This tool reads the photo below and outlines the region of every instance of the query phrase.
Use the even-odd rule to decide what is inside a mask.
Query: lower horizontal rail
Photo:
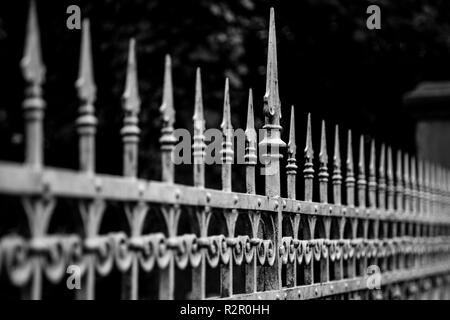
[[[307,300],[364,290],[369,290],[367,286],[367,277],[357,277],[355,278],[331,281],[324,283],[318,283],[310,285],[292,287],[269,291],[239,294],[224,298],[216,297],[209,299],[230,300]],[[427,277],[450,273],[450,266],[442,266],[442,265],[409,270],[399,270],[381,273],[381,287],[406,281],[416,280]]]

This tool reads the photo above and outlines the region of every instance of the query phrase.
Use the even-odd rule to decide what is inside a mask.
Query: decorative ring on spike
[[[224,237],[226,236],[220,235],[216,237],[218,237],[218,242],[219,240],[220,248],[219,246],[220,252],[219,250],[221,262],[223,264],[228,264],[230,260],[232,252],[232,249],[228,244],[227,238]],[[234,256],[234,251],[233,254]]]
[[[83,245],[83,240],[77,235],[69,235],[71,236],[66,236],[61,239],[62,244],[66,257],[67,265],[77,265],[80,269],[81,276],[83,275],[86,269],[86,263],[84,258]]]
[[[186,237],[188,247],[189,261],[191,267],[193,268],[197,268],[200,264],[202,260],[202,252],[198,244],[198,240],[196,236],[194,235],[186,235],[187,239]]]
[[[128,239],[125,233],[121,232],[117,233],[109,234],[113,245],[114,257],[115,262],[117,267],[119,271],[124,272],[130,269],[133,260],[133,256],[132,252],[129,247],[128,243]]]
[[[288,263],[288,259],[289,249],[291,241],[291,237],[284,237],[283,236],[281,245],[279,248],[279,255],[281,260],[283,264],[287,264]]]
[[[168,246],[167,244],[167,240],[164,234],[160,233],[156,234],[154,239],[154,243],[156,250],[156,262],[158,266],[159,269],[165,269],[168,265],[170,261],[172,256],[172,252]]]
[[[265,250],[267,257],[266,261],[269,266],[273,266],[274,263],[276,258],[275,248],[274,244],[272,240],[263,240],[263,244],[265,248]]]
[[[96,255],[95,263],[96,262],[95,266],[97,271],[101,276],[105,276],[111,272],[114,262],[114,249],[112,244],[108,235],[104,236],[99,236],[92,238],[85,239],[84,246],[86,252],[91,253]]]
[[[329,251],[329,255],[330,261],[334,262],[336,259],[336,253],[338,245],[337,240],[330,240]]]
[[[323,239],[312,239],[311,242],[311,244],[313,248],[314,257],[315,261],[320,261],[322,252],[323,243]]]
[[[215,268],[219,265],[220,257],[221,239],[220,239],[216,236],[211,236],[205,239],[208,243],[208,249],[206,253],[207,260],[211,268]]]
[[[169,238],[167,240],[167,246],[171,251],[172,249],[172,254],[179,269],[184,270],[187,266],[189,262],[188,245],[186,235],[182,235],[184,236],[180,236]]]
[[[266,258],[266,247],[264,244],[264,240],[260,240],[259,245],[258,243],[257,251],[258,261],[261,266],[262,266],[265,264]]]
[[[254,256],[254,245],[253,247],[250,238],[247,236],[241,236],[242,238],[242,242],[244,245],[244,252],[245,262],[246,264],[250,264],[253,260]]]
[[[328,257],[329,252],[329,248],[331,244],[330,240],[328,239],[323,239],[322,250],[322,257],[325,259],[329,258]]]
[[[304,256],[306,246],[305,245],[304,241],[302,241],[297,239],[293,240],[297,242],[296,252],[297,264],[300,265],[302,264]]]
[[[11,279],[12,284],[19,287],[25,285],[29,280],[31,276],[32,270],[32,266],[30,256],[29,248],[27,242],[21,237],[14,235],[5,237],[2,241],[1,246],[4,256],[4,262],[10,281]]]
[[[305,264],[308,265],[311,263],[313,256],[313,247],[310,241],[312,240],[306,240],[302,242],[304,255]]]
[[[130,239],[130,249],[137,251],[138,260],[141,267],[145,272],[149,272],[153,270],[156,260],[156,243],[155,238],[158,234],[152,234],[138,237]]]
[[[45,255],[45,259],[43,259],[44,271],[47,278],[51,283],[56,284],[60,282],[66,272],[66,257],[62,243],[60,237],[52,237],[48,238],[45,238],[46,240],[47,251]]]

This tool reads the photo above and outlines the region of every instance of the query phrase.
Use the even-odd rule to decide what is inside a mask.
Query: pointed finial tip
[[[35,1],[31,0],[30,4],[27,24],[24,54],[20,64],[22,69],[23,75],[26,80],[31,83],[41,84],[44,80],[46,71],[42,61],[41,52],[40,36],[38,19],[36,6]]]

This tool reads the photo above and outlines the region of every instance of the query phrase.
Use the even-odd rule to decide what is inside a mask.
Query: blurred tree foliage
[[[208,127],[218,127],[221,117],[224,77],[230,77],[233,124],[235,128],[245,126],[248,87],[254,87],[255,111],[260,127],[265,80],[266,51],[269,8],[274,5],[276,14],[281,101],[283,106],[283,126],[287,128],[290,104],[296,105],[299,137],[303,135],[306,112],[313,111],[315,139],[319,137],[319,120],[324,117],[330,124],[339,123],[352,128],[358,133],[369,134],[410,151],[414,150],[414,127],[411,119],[401,105],[401,95],[422,80],[448,79],[450,75],[450,3],[445,0],[352,1],[344,0],[269,1],[263,0],[176,0],[152,1],[145,0],[49,1],[37,0],[44,57],[47,68],[45,95],[48,105],[46,113],[46,164],[77,168],[77,141],[74,123],[78,105],[74,84],[77,77],[80,31],[66,29],[66,6],[77,3],[82,9],[82,15],[91,19],[95,74],[98,89],[97,110],[99,121],[97,147],[99,172],[121,174],[121,138],[119,133],[122,122],[120,99],[124,86],[127,47],[130,36],[137,39],[139,85],[142,101],[140,126],[142,130],[140,164],[141,177],[159,178],[158,142],[160,126],[158,108],[161,102],[164,56],[168,52],[172,57],[177,126],[190,129],[193,110],[195,67],[202,67],[204,103]],[[21,160],[23,147],[21,108],[24,86],[18,63],[22,54],[28,1],[15,1],[3,1],[0,5],[0,86],[1,90],[0,121],[0,158]],[[381,7],[381,30],[367,30],[366,25],[366,7],[375,3]],[[190,169],[181,167],[179,177],[189,183]]]

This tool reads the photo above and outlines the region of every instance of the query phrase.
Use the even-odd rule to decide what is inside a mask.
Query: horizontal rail
[[[334,217],[342,217],[406,222],[428,224],[450,224],[450,217],[428,216],[392,210],[384,210],[377,208],[363,208],[351,206],[312,202],[284,198],[224,191],[176,184],[99,174],[88,174],[66,169],[47,168],[40,170],[36,170],[28,166],[5,162],[0,162],[0,193],[15,195],[41,195],[85,199],[93,199],[97,198],[111,201],[136,202],[143,201],[151,203],[208,207],[216,208],[278,212],[278,206],[282,205],[283,213],[301,214]]]

